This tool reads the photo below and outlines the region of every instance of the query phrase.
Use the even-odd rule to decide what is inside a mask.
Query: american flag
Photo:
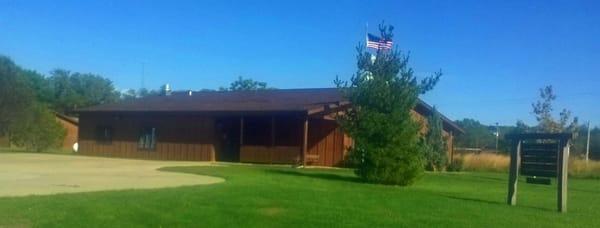
[[[369,33],[368,35],[367,33],[367,46],[368,48],[381,49],[385,50],[386,49],[391,49],[393,44],[392,40],[385,40],[381,38],[376,36]]]

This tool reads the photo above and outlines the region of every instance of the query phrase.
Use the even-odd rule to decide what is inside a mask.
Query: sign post
[[[551,178],[557,177],[557,204],[559,212],[567,212],[567,183],[568,171],[569,141],[573,135],[569,133],[558,133],[554,134],[546,133],[528,133],[526,134],[510,134],[505,137],[512,141],[507,202],[510,205],[516,205],[517,199],[517,186],[519,175],[527,176],[527,183],[551,185]]]

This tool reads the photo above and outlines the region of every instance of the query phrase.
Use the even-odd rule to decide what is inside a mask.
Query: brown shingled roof
[[[253,91],[208,91],[192,92],[191,96],[186,92],[174,92],[168,96],[151,96],[110,104],[106,104],[80,109],[77,111],[81,113],[96,112],[199,112],[301,112],[305,113],[314,108],[328,104],[338,104],[345,101],[337,88],[313,88],[311,89],[280,89]],[[421,100],[415,110],[422,114],[427,114],[423,112],[431,111],[431,107]],[[459,132],[464,131],[443,115],[445,128],[449,127]]]

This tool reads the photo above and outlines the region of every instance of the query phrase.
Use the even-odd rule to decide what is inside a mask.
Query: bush
[[[462,157],[458,157],[451,161],[451,162],[447,167],[447,171],[452,172],[459,172],[463,170],[464,168],[464,159],[463,161]]]
[[[22,118],[11,127],[10,133],[11,140],[15,145],[27,148],[29,150],[39,152],[58,147],[65,137],[66,131],[60,123],[56,119],[54,114],[45,107],[37,105],[31,108],[31,110]]]

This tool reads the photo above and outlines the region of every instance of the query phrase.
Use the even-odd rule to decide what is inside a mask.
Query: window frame
[[[158,130],[157,127],[147,126],[140,128],[140,130],[138,136],[137,149],[141,151],[156,151],[157,143],[157,134]],[[148,139],[148,135],[150,136],[150,139]],[[147,143],[147,140],[151,141]]]
[[[96,144],[109,145],[111,145],[113,140],[114,134],[114,129],[112,126],[108,125],[97,125],[95,131],[95,140]]]

